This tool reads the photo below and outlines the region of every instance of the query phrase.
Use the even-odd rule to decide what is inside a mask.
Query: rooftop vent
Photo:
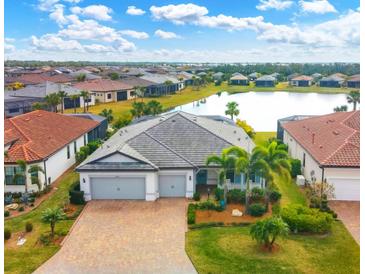
[[[233,133],[236,134],[236,130],[234,130]]]
[[[339,131],[335,130],[333,132],[334,135],[339,135],[341,133]]]
[[[28,118],[25,118],[24,121],[30,121],[32,119]]]

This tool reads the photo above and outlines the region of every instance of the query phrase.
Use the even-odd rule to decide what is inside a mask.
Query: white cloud
[[[36,49],[41,50],[49,50],[54,51],[63,50],[67,51],[72,50],[82,50],[82,46],[78,41],[74,40],[64,40],[56,35],[54,34],[46,34],[38,38],[35,36],[31,36],[31,45],[35,47]]]
[[[5,43],[4,46],[4,52],[6,53],[10,53],[15,52],[16,49],[14,45]]]
[[[135,16],[137,16],[145,14],[145,11],[136,7],[137,6],[128,6],[126,13],[127,14]]]
[[[112,9],[106,6],[102,5],[91,5],[84,8],[76,7],[72,7],[71,10],[72,13],[82,15],[88,17],[94,18],[98,20],[100,20],[107,21],[112,19],[113,18],[109,15],[114,11]]]
[[[173,32],[170,32],[164,31],[160,29],[159,29],[155,31],[155,36],[156,36],[162,39],[177,39],[182,37]]]
[[[96,44],[91,44],[89,45],[84,45],[83,48],[88,52],[96,53],[105,52],[109,52],[113,51],[113,48],[104,45]]]
[[[64,5],[60,4],[56,4],[54,7],[54,9],[49,15],[50,19],[54,20],[57,24],[61,26],[67,23],[69,21],[65,18],[64,13]]]
[[[155,6],[150,6],[150,10],[154,19],[161,20],[166,20],[171,21],[176,24],[183,24],[191,22],[195,22],[199,20],[204,15],[208,14],[208,9],[205,7],[189,3],[190,4],[168,5],[159,7]]]
[[[257,9],[263,11],[269,10],[270,9],[283,10],[291,7],[293,3],[293,1],[273,0],[260,0],[260,4],[256,6]]]
[[[53,11],[55,4],[56,4],[62,1],[60,0],[38,0],[38,4],[37,6],[39,10],[44,11]],[[64,2],[73,3],[71,4],[76,4],[82,1],[80,0],[63,0]]]
[[[4,41],[8,43],[12,43],[16,41],[14,38],[10,38],[6,37],[5,36]]]
[[[326,0],[318,0],[306,1],[300,0],[299,3],[299,4],[304,12],[321,14],[330,13],[336,13],[337,11],[333,5],[331,4]]]
[[[149,35],[145,32],[140,32],[133,30],[123,30],[119,32],[123,35],[124,35],[137,39],[148,39],[149,37]]]

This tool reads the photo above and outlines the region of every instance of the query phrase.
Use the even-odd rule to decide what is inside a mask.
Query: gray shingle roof
[[[115,134],[79,166],[77,170],[83,170],[92,164],[94,169],[97,169],[98,159],[103,158],[118,151],[126,155],[157,168],[189,168],[205,166],[205,161],[208,156],[214,154],[221,154],[223,149],[234,145],[242,147],[248,151],[252,151],[254,144],[252,141],[242,129],[223,120],[219,121],[202,116],[198,116],[179,111],[162,115],[152,119],[134,124],[121,129]]]
[[[265,75],[260,77],[255,81],[276,81],[276,78],[270,75]]]

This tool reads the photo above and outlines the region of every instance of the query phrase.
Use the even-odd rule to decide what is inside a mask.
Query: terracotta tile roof
[[[358,75],[353,75],[347,80],[350,81],[359,82],[360,80],[360,74],[356,74]]]
[[[307,81],[312,81],[313,79],[313,77],[304,75],[299,75],[301,76],[297,76],[291,79],[293,81],[304,81],[302,80]]]
[[[73,81],[70,77],[63,74],[57,74],[52,76],[45,74],[24,74],[24,75],[14,78],[15,82],[20,82],[26,84],[39,84],[48,81],[56,83],[67,83]]]
[[[74,84],[74,87],[79,88],[77,89],[92,91],[103,92],[121,90],[126,90],[131,89],[134,87],[120,81],[116,81],[107,79],[94,79],[96,80],[84,81],[86,82],[81,82]]]
[[[340,112],[286,123],[282,125],[285,130],[321,165],[326,166],[356,167],[360,167],[360,111],[355,111],[351,112]]]
[[[69,143],[96,127],[99,123],[95,121],[87,119],[68,116],[56,113],[39,110],[4,120],[4,139],[8,142],[12,140],[16,142],[8,149],[8,157],[5,157],[5,163],[13,163],[21,159],[30,162],[39,161],[47,157],[60,149]]]

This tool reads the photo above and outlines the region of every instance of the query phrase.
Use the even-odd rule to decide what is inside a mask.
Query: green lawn
[[[6,245],[5,250],[5,263],[4,267],[5,273],[31,273],[58,251],[60,247],[56,245],[44,246],[40,246],[36,244],[40,234],[50,232],[50,226],[41,222],[41,214],[44,209],[62,206],[68,201],[68,194],[69,188],[78,178],[78,174],[74,172],[69,172],[63,176],[62,181],[59,183],[58,188],[53,195],[42,203],[39,207],[24,215],[5,221],[5,227],[11,228],[12,233],[24,231],[25,224],[27,221],[32,222],[34,227],[31,233],[26,234],[26,243],[20,247],[10,247]],[[57,224],[56,225],[56,233],[63,235],[66,235],[73,224],[74,220],[64,220]]]
[[[307,200],[305,196],[299,189],[299,187],[294,183],[290,177],[291,176],[281,176],[275,173],[274,177],[274,181],[277,186],[282,194],[282,197],[280,201],[282,207],[288,206],[288,205],[292,204],[296,204],[307,205]]]
[[[258,145],[264,146],[265,145],[267,140],[271,138],[276,138],[276,132],[256,132],[254,139],[255,144]]]

